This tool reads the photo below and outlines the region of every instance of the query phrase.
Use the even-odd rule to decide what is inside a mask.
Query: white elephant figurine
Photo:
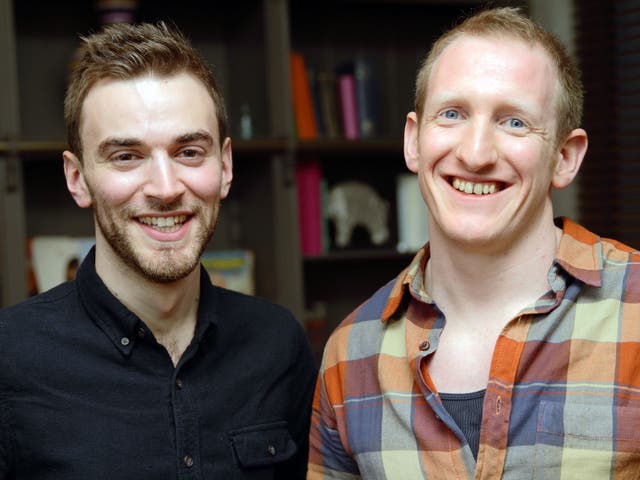
[[[383,245],[389,238],[388,216],[389,210],[389,202],[379,196],[370,185],[355,181],[347,181],[335,185],[329,192],[327,211],[328,217],[334,222],[336,234],[335,242],[337,247],[343,247],[347,246],[351,238],[354,228],[358,225],[364,226],[368,232],[374,245]]]

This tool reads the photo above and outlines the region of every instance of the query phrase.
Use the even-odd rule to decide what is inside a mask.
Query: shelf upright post
[[[269,109],[270,133],[273,137],[286,138],[289,146],[286,153],[272,156],[271,162],[274,222],[274,251],[273,272],[276,288],[274,295],[275,300],[291,309],[298,319],[302,321],[304,310],[302,260],[299,245],[299,237],[297,225],[297,214],[295,176],[294,136],[289,64],[290,39],[289,16],[289,5],[287,0],[263,0],[265,12],[266,52],[268,105]]]
[[[0,0],[0,65],[4,66],[3,73],[0,78],[0,139],[5,140],[8,147],[5,152],[0,151],[0,223],[2,227],[0,231],[0,307],[10,305],[26,298],[27,285],[25,208],[22,175],[22,167],[19,156],[18,145],[20,119],[19,115],[16,46],[12,0]]]

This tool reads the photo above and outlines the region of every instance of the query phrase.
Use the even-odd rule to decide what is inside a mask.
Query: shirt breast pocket
[[[559,478],[568,473],[572,478],[589,479],[624,478],[634,478],[640,470],[640,408],[636,407],[605,405],[577,404],[543,401],[539,408],[536,436],[534,475],[535,479]]]
[[[286,421],[278,421],[239,428],[229,432],[233,453],[237,463],[242,470],[269,471],[278,464],[291,458],[297,453],[297,447],[288,430]],[[266,475],[265,478],[272,478]],[[255,478],[263,478],[259,476]]]

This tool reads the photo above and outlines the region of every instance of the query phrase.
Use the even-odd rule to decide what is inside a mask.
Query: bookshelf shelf
[[[375,249],[361,249],[329,252],[321,255],[309,255],[303,257],[305,264],[339,264],[351,262],[357,262],[381,260],[396,260],[400,262],[404,261],[409,262],[415,256],[415,252],[411,253],[402,253],[392,249]]]
[[[340,139],[323,139],[298,141],[295,151],[300,155],[321,155],[325,158],[338,157],[349,157],[366,155],[387,156],[398,154],[402,155],[402,151],[403,147],[401,138],[389,138],[367,139],[354,140]]]
[[[30,159],[34,156],[45,159],[53,157],[59,159],[61,152],[67,148],[66,142],[62,140],[40,140],[24,141],[20,140],[14,142],[0,141],[0,155],[7,155],[14,154],[26,160]],[[261,155],[280,154],[287,151],[287,140],[284,138],[258,138],[254,139],[233,139],[233,150],[234,154],[243,155]]]

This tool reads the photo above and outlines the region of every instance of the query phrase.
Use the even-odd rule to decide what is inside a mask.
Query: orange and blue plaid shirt
[[[332,335],[326,347],[315,394],[310,440],[309,479],[552,479],[640,479],[640,253],[617,242],[599,237],[565,218],[557,257],[548,274],[550,291],[506,325],[496,343],[484,401],[477,463],[462,433],[441,402],[425,365],[436,348],[446,320],[425,292],[423,277],[429,254],[428,245],[418,253],[409,267],[347,317]]]

